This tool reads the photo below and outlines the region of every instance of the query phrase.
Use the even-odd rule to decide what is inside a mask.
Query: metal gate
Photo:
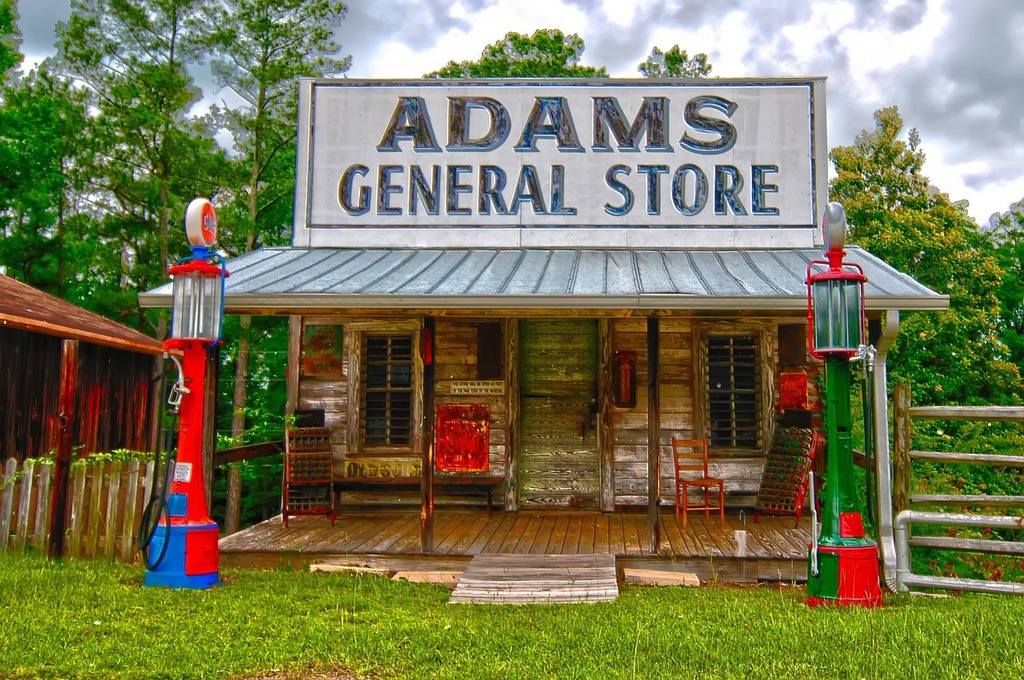
[[[959,513],[921,511],[910,507],[928,505],[992,507],[1003,509],[1024,506],[1024,496],[947,494],[910,494],[910,478],[911,460],[958,464],[1024,468],[1024,455],[1005,455],[918,451],[910,450],[911,417],[922,420],[961,420],[1024,423],[1024,407],[910,407],[910,386],[900,383],[894,389],[894,492],[897,514],[894,521],[894,535],[896,551],[896,589],[904,593],[912,587],[921,587],[1024,595],[1024,584],[913,574],[910,565],[910,550],[913,546],[994,554],[1024,555],[1024,542],[974,539],[939,536],[910,536],[913,524],[1010,529],[1024,530],[1024,517],[1001,515],[975,515]]]

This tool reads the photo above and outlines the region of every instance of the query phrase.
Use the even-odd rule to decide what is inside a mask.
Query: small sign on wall
[[[784,411],[793,409],[806,410],[808,406],[808,379],[806,374],[801,372],[780,373],[780,410]]]
[[[437,406],[436,458],[435,467],[438,472],[484,472],[488,471],[489,437],[489,408],[485,405],[452,405],[446,404]]]
[[[316,325],[310,324],[305,327],[302,340],[301,372],[304,377],[318,377],[323,378],[343,376],[343,327],[339,325]]]
[[[498,396],[505,394],[505,383],[501,380],[455,380],[439,383],[438,390],[441,393],[447,393],[453,395],[462,395],[466,396],[477,395],[483,396],[488,395]]]

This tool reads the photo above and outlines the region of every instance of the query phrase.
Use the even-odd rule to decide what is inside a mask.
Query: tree
[[[708,78],[713,66],[708,62],[706,53],[699,53],[690,58],[685,50],[681,50],[679,45],[675,45],[666,52],[655,46],[647,60],[639,65],[638,69],[645,78]]]
[[[1003,271],[1003,276],[996,293],[1000,302],[1000,337],[1010,352],[1009,361],[1018,366],[1024,364],[1024,215],[1020,202],[1006,213],[993,219],[994,228],[989,234],[995,244],[995,253],[998,262]]]
[[[135,292],[164,282],[171,255],[170,228],[177,225],[188,201],[196,195],[214,196],[223,183],[224,155],[218,151],[211,134],[187,116],[200,94],[187,70],[202,61],[210,33],[199,12],[202,0],[72,0],[70,20],[57,24],[57,63],[60,72],[88,92],[90,108],[95,112],[91,196],[104,218],[99,236],[112,253],[103,266],[120,277],[120,301],[127,317],[133,309],[143,323]],[[164,336],[166,320],[162,314],[154,326],[157,337]],[[183,254],[187,248],[183,237],[174,240],[174,252]]]
[[[21,62],[23,58],[19,50],[21,36],[16,23],[18,15],[14,0],[0,0],[0,83],[6,78],[6,74]]]
[[[93,220],[81,194],[84,183],[83,165],[87,164],[90,134],[83,94],[49,72],[44,66],[4,89],[4,106],[0,110],[0,164],[8,170],[0,176],[0,260],[9,274],[33,286],[77,303],[87,302],[90,296],[79,294],[76,278],[71,274],[78,264],[91,264],[95,240],[84,237]]]
[[[347,7],[338,0],[221,0],[207,10],[210,22],[219,27],[210,39],[216,55],[210,63],[217,87],[230,89],[243,103],[237,106],[213,107],[214,120],[230,132],[233,140],[234,164],[245,173],[240,179],[239,203],[245,208],[229,221],[230,231],[223,234],[222,242],[231,254],[241,254],[261,245],[286,242],[291,219],[294,190],[294,162],[297,110],[297,78],[303,77],[337,76],[348,69],[350,57],[336,58],[340,49],[332,37],[332,24],[343,16]]]
[[[340,75],[349,67],[350,58],[335,58],[340,48],[333,40],[331,26],[347,9],[339,0],[223,0],[207,9],[211,24],[220,27],[210,38],[216,55],[211,64],[216,84],[231,91],[243,101],[242,106],[214,108],[212,117],[232,133],[235,156],[232,164],[238,169],[235,200],[227,206],[221,242],[233,256],[248,252],[261,245],[286,243],[292,217],[297,109],[297,78],[304,76]],[[241,317],[236,358],[233,436],[239,436],[244,429],[241,417],[245,400],[251,318]]]
[[[338,0],[222,0],[208,9],[211,24],[219,27],[210,40],[217,56],[211,62],[216,85],[229,89],[244,102],[242,106],[214,108],[211,117],[230,131],[234,143],[236,178],[235,200],[227,206],[221,242],[233,256],[248,252],[261,245],[287,242],[292,216],[295,179],[295,145],[297,110],[297,78],[304,76],[339,75],[349,68],[350,58],[336,58],[340,48],[332,38],[331,24],[342,17],[347,7]],[[246,413],[254,410],[248,402],[253,321],[249,315],[241,315],[231,346],[225,348],[224,356],[234,358],[234,372],[230,432],[236,446],[246,431]],[[258,321],[256,343],[287,335],[287,325],[279,318]],[[230,493],[240,493],[240,470],[232,468],[229,474]],[[284,376],[284,354],[275,355],[278,375]],[[228,532],[237,529],[237,517],[228,517]]]
[[[904,123],[895,106],[875,112],[875,130],[862,132],[851,147],[835,147],[829,154],[838,174],[830,186],[832,199],[843,203],[849,219],[851,240],[938,292],[951,296],[948,312],[908,314],[892,354],[892,376],[912,384],[917,403],[1007,403],[1024,394],[1024,388],[1018,368],[1008,361],[1007,349],[999,338],[1000,303],[996,294],[1002,274],[991,242],[965,212],[964,205],[952,203],[947,195],[934,190],[921,170],[925,158],[917,130],[910,130],[907,142],[900,139]]]
[[[579,63],[585,48],[584,40],[575,34],[567,36],[557,29],[539,29],[529,36],[511,31],[501,40],[485,48],[479,60],[472,62],[465,61],[457,63],[451,60],[445,67],[424,76],[430,78],[565,77],[586,77],[603,78],[609,76],[604,67],[583,66]]]

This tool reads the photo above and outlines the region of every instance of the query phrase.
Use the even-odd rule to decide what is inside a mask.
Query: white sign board
[[[352,80],[308,80],[301,82],[295,245],[388,245],[507,245],[512,234],[516,244],[574,245],[580,240],[565,235],[584,230],[588,245],[611,246],[622,243],[622,232],[662,230],[716,234],[734,248],[743,234],[770,230],[794,246],[813,243],[817,213],[825,203],[827,179],[823,79],[758,81],[717,80],[674,82],[652,80],[456,81],[371,82]]]

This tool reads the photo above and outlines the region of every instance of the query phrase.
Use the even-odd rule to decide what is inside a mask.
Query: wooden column
[[[910,384],[900,383],[894,386],[893,426],[894,425],[892,458],[893,472],[893,479],[894,515],[910,508],[910,463],[911,423],[910,417],[911,395]]]
[[[77,388],[78,366],[78,340],[64,339],[62,345],[58,417],[60,432],[55,457],[54,473],[55,477],[50,512],[48,554],[50,559],[61,559],[64,554],[64,540],[70,463],[71,457],[75,399]]]
[[[421,550],[424,554],[433,552],[434,470],[434,432],[435,410],[434,406],[435,384],[435,367],[434,358],[436,354],[436,320],[432,317],[425,317],[421,334],[421,358],[423,362],[423,422],[421,496]]]
[[[602,512],[614,512],[614,444],[613,437],[611,381],[613,347],[611,322],[605,318],[598,321],[599,353],[598,394],[598,443],[600,460],[601,508]]]
[[[660,501],[660,409],[659,370],[659,318],[652,316],[647,318],[647,340],[648,368],[647,375],[648,397],[648,522],[651,554],[659,555],[661,530],[659,505]]]
[[[507,351],[504,369],[507,388],[506,397],[507,420],[506,433],[506,465],[505,512],[518,512],[518,492],[517,469],[518,465],[520,389],[518,360],[519,330],[519,322],[515,319],[507,319],[505,323],[505,331]]]

